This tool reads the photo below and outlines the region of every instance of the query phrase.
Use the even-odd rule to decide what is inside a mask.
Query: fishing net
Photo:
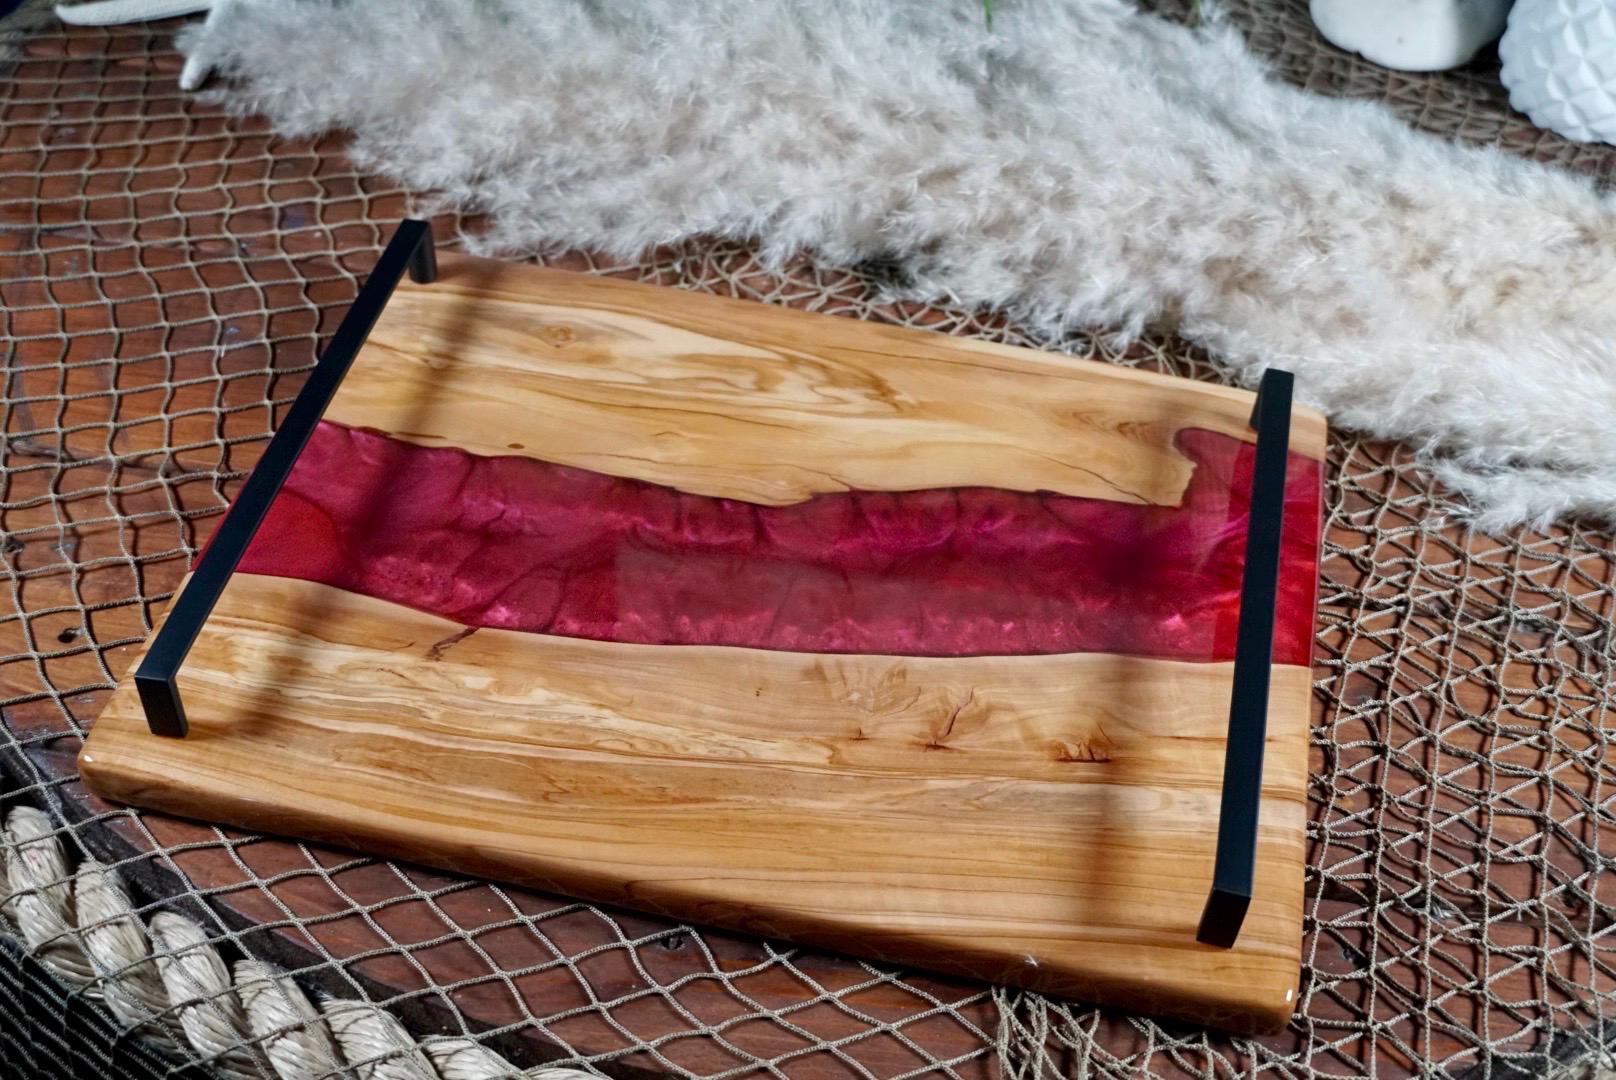
[[[172,23],[69,31],[44,19],[0,46],[0,305],[4,342],[0,546],[9,604],[0,609],[0,787],[6,805],[45,808],[68,868],[93,856],[114,869],[143,919],[175,911],[204,926],[223,957],[267,959],[312,994],[381,1004],[418,1040],[469,1035],[522,1066],[559,1061],[618,1076],[769,1077],[1204,1076],[1585,1075],[1616,1045],[1611,888],[1603,879],[1616,844],[1607,725],[1616,611],[1616,551],[1609,533],[1571,527],[1474,536],[1449,523],[1454,506],[1392,446],[1332,436],[1317,657],[1303,989],[1295,1021],[1279,1036],[1244,1040],[751,940],[327,849],[111,807],[84,793],[73,762],[82,737],[306,374],[411,196],[347,163],[340,137],[289,141],[178,92]],[[713,241],[658,250],[628,264],[577,254],[554,261],[573,269],[1020,344],[1209,380],[1220,373],[1195,350],[1166,337],[1122,348],[1100,335],[1036,341],[996,316],[888,301],[880,267],[761,269],[745,247]],[[1511,114],[1487,65],[1445,77],[1386,73],[1322,46],[1298,2],[1246,0],[1233,13],[1285,76],[1319,92],[1383,100],[1419,127],[1612,176],[1616,151],[1566,144]],[[50,1076],[82,1071],[160,1076],[181,1060],[126,1047],[88,993],[65,991],[40,970],[50,951],[0,938],[0,1054]],[[174,1041],[213,1067],[263,1058]],[[450,245],[478,223],[440,217],[436,235]],[[0,888],[14,923],[28,906]]]

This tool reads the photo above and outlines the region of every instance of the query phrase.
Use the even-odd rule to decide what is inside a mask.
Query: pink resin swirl
[[[425,448],[373,432],[322,421],[244,559],[240,571],[310,580],[419,609],[471,627],[494,627],[625,643],[740,646],[777,650],[941,656],[1099,652],[1194,661],[1228,660],[1234,652],[1253,448],[1240,440],[1203,430],[1181,431],[1177,444],[1197,465],[1180,506],[1164,507],[977,487],[900,492],[845,491],[778,508],[687,494],[663,486],[520,457],[485,457],[454,449]],[[1274,662],[1306,666],[1312,650],[1322,489],[1320,463],[1294,452],[1290,457]]]

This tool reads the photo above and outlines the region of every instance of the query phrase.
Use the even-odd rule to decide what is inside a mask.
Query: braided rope
[[[200,924],[178,914],[160,910],[144,926],[114,871],[87,857],[73,870],[46,814],[22,805],[11,810],[0,833],[6,888],[0,891],[0,933],[20,939],[27,951],[67,984],[102,1004],[131,1030],[173,1054],[187,1048],[227,1080],[313,1080],[349,1076],[358,1080],[596,1080],[595,1073],[552,1065],[524,1071],[469,1038],[417,1040],[390,1014],[370,1002],[324,998],[316,1005],[296,982],[260,960],[243,959],[229,966]]]

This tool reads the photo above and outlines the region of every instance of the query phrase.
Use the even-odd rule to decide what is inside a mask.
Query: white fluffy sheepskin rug
[[[990,30],[976,0],[224,0],[208,27],[190,32],[182,47],[236,81],[224,93],[237,107],[264,112],[286,133],[352,128],[361,162],[494,219],[488,248],[509,252],[577,246],[627,254],[701,233],[758,241],[771,256],[810,250],[827,262],[896,261],[918,296],[1002,308],[1035,327],[1169,328],[1203,345],[1249,382],[1269,363],[1296,370],[1301,394],[1342,426],[1414,442],[1438,476],[1468,496],[1486,526],[1575,514],[1616,521],[1616,203],[1582,179],[1489,151],[1462,148],[1413,132],[1380,106],[1325,100],[1274,82],[1230,28],[1185,29],[1113,0],[999,0]]]

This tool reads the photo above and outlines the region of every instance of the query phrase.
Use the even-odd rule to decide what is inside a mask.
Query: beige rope
[[[415,1040],[394,1016],[366,1001],[326,999],[317,1007],[294,981],[259,960],[243,959],[229,968],[201,926],[173,912],[158,912],[143,926],[114,872],[88,858],[73,872],[46,814],[25,805],[11,810],[0,836],[7,887],[0,891],[0,932],[20,938],[27,950],[66,983],[105,1005],[120,1022],[167,1049],[187,1046],[227,1080],[315,1080],[329,1076],[362,1080],[596,1080],[593,1073],[566,1067],[543,1067],[524,1071],[469,1038]]]

